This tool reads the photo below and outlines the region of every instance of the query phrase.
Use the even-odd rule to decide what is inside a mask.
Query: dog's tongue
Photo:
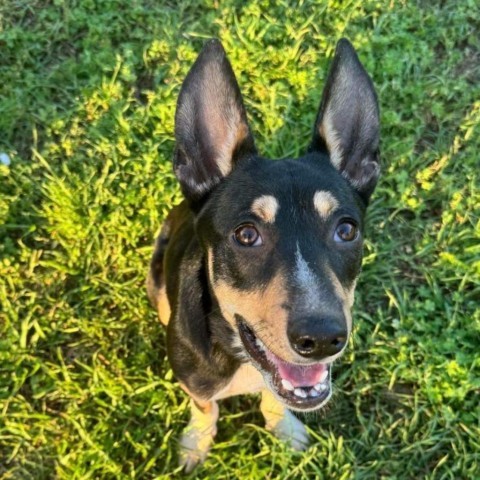
[[[267,350],[267,357],[277,368],[282,379],[287,380],[295,387],[300,387],[313,386],[322,381],[322,377],[324,378],[324,373],[327,369],[327,364],[319,364],[304,366],[288,363],[283,361],[271,352]]]

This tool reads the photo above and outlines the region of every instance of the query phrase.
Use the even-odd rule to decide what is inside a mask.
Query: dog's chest
[[[258,370],[248,363],[242,365],[233,376],[231,380],[222,390],[215,394],[212,400],[217,400],[238,395],[256,393],[265,388],[265,383],[263,377]]]

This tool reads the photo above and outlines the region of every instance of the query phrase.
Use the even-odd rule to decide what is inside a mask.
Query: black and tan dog
[[[167,330],[168,356],[174,372],[182,387],[191,397],[191,420],[181,440],[181,461],[188,471],[205,458],[215,435],[218,412],[217,400],[233,395],[262,392],[261,408],[267,428],[296,448],[303,448],[308,442],[305,426],[288,410],[309,411],[321,408],[331,397],[331,365],[345,350],[352,327],[351,310],[356,279],[361,267],[364,214],[379,174],[379,115],[375,91],[351,44],[346,40],[339,41],[325,88],[308,153],[297,159],[268,160],[258,154],[248,123],[240,91],[230,64],[220,43],[214,39],[207,43],[184,81],[176,110],[174,169],[186,200],[171,211],[158,238],[148,281],[149,296]]]

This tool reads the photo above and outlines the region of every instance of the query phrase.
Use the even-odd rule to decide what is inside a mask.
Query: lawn
[[[314,443],[305,453],[293,453],[263,429],[258,397],[238,397],[222,402],[217,442],[206,462],[192,477],[215,479],[480,479],[480,167],[480,19],[476,1],[284,1],[24,0],[3,0],[0,5],[0,406],[0,479],[168,479],[177,474],[177,440],[188,419],[188,399],[176,384],[166,358],[164,332],[146,298],[144,283],[154,237],[169,208],[181,199],[171,166],[175,104],[181,82],[207,37],[221,38],[237,74],[260,151],[273,158],[299,155],[308,144],[326,72],[336,41],[344,35],[352,41],[377,88],[382,112],[382,176],[370,206],[363,272],[356,292],[354,337],[347,354],[335,369],[335,397],[324,411],[306,418]]]

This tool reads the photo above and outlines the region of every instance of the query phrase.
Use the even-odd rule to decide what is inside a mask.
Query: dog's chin
[[[319,363],[304,365],[285,362],[268,349],[244,320],[236,318],[240,338],[248,358],[261,373],[267,385],[277,398],[289,409],[300,411],[312,411],[320,408],[326,404],[332,395],[331,376],[331,364]]]

